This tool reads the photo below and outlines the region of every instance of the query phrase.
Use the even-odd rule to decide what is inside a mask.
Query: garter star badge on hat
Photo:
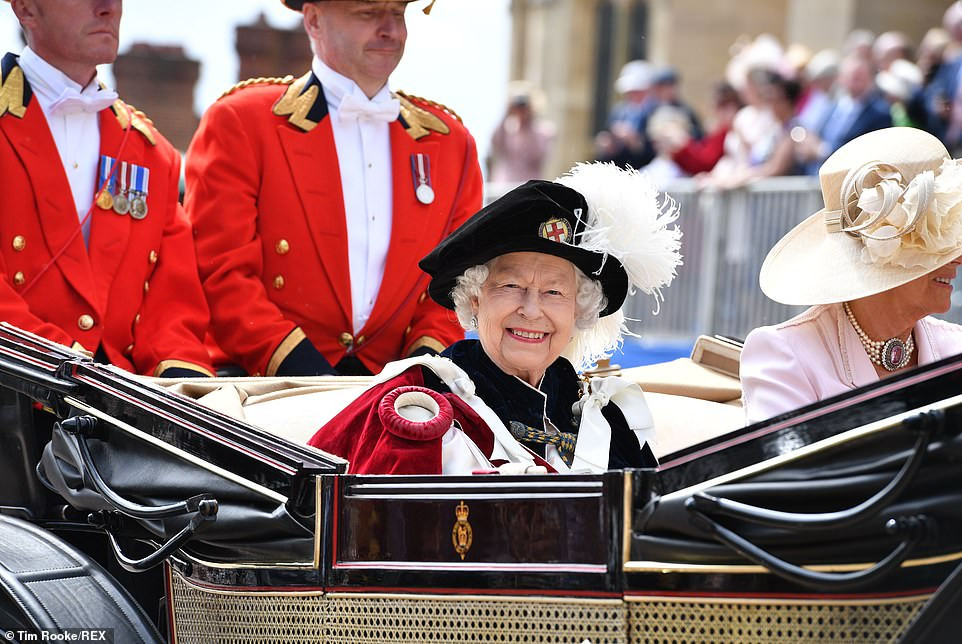
[[[558,218],[551,218],[540,225],[538,235],[542,238],[561,243],[571,243],[571,227],[567,220]]]

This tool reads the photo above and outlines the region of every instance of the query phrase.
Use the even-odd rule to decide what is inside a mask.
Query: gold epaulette
[[[418,140],[428,135],[433,131],[443,135],[450,134],[450,128],[440,117],[416,104],[413,99],[419,100],[430,104],[430,102],[418,97],[411,97],[401,92],[395,93],[400,103],[400,115],[406,131],[414,140]],[[448,112],[442,105],[438,108]]]
[[[305,132],[310,132],[318,123],[320,116],[316,116],[312,119],[311,114],[318,100],[324,101],[320,91],[320,84],[314,79],[312,73],[308,72],[299,78],[291,80],[287,89],[284,93],[276,102],[272,108],[272,113],[278,116],[286,116],[291,124],[301,129]],[[306,90],[304,88],[309,84]]]
[[[239,90],[250,86],[267,84],[268,85],[289,85],[294,82],[295,78],[292,74],[284,77],[259,77],[246,79],[237,83],[220,95],[219,100]]]
[[[418,96],[408,94],[402,91],[395,92],[401,97],[408,99],[410,101],[414,101],[421,102],[441,110],[454,118],[459,122],[463,122],[461,118],[454,110],[447,106],[438,102]]]
[[[24,98],[26,84],[22,69],[18,66],[14,66],[5,79],[0,79],[0,116],[9,113],[18,118],[23,118],[26,108]]]
[[[139,132],[149,141],[151,145],[156,145],[156,138],[154,134],[153,122],[145,113],[131,105],[126,103],[120,99],[117,99],[112,106],[116,117],[122,129],[126,129],[129,125]]]

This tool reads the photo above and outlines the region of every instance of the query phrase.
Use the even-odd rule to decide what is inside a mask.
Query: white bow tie
[[[343,96],[338,111],[339,118],[345,120],[365,120],[391,122],[398,118],[400,110],[400,101],[394,97],[388,100],[373,102],[364,97],[353,93]]]
[[[64,88],[60,95],[51,103],[49,110],[51,114],[73,114],[82,112],[95,113],[110,106],[117,100],[118,96],[113,90],[102,89],[92,86],[81,92],[71,87]]]

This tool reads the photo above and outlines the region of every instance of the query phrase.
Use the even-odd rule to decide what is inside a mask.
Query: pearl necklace
[[[871,362],[882,367],[888,371],[895,371],[905,367],[909,362],[914,351],[914,342],[912,332],[905,341],[898,337],[894,337],[887,340],[873,341],[861,327],[857,321],[847,301],[843,305],[846,314]]]

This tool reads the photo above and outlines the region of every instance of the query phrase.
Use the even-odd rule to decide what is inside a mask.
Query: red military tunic
[[[92,351],[101,348],[111,363],[141,374],[158,375],[170,367],[211,373],[210,361],[202,341],[209,317],[197,273],[190,227],[178,200],[180,155],[144,118],[120,101],[99,112],[100,153],[150,170],[146,217],[139,220],[94,206],[88,250],[80,233],[77,212],[59,154],[42,109],[33,95],[14,55],[4,57],[0,97],[0,191],[3,215],[0,219],[0,319],[65,345]]]
[[[346,223],[334,136],[321,86],[311,72],[298,80],[244,82],[206,112],[188,152],[186,206],[194,226],[199,266],[212,314],[212,336],[230,357],[252,374],[273,375],[294,347],[306,337],[331,365],[352,354],[374,373],[385,364],[425,346],[438,351],[464,336],[453,313],[439,306],[426,296],[427,276],[416,266],[418,261],[481,206],[482,184],[474,140],[456,117],[433,103],[401,96],[401,118],[389,124],[393,186],[392,230],[383,279],[371,316],[354,337]],[[429,204],[418,202],[412,156],[427,155],[435,199]]]

